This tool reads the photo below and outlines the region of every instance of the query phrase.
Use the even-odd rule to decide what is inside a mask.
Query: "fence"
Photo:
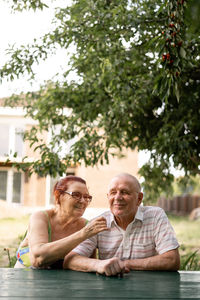
[[[162,197],[159,199],[157,205],[165,210],[165,212],[171,212],[177,214],[184,215],[188,214],[194,209],[198,207],[200,207],[200,196],[188,195],[185,195],[181,196],[176,196],[171,199],[169,199]]]

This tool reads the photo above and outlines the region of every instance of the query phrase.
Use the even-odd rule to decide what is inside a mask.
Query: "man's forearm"
[[[98,260],[96,259],[86,257],[76,254],[78,253],[72,252],[66,256],[64,260],[63,267],[63,269],[69,269],[77,271],[88,272],[96,272],[96,266],[98,262]]]
[[[125,266],[129,268],[131,270],[157,270],[176,271],[179,269],[180,265],[180,259],[178,251],[178,249],[176,249],[167,252],[163,254],[150,257],[142,259],[136,259],[126,260],[125,262]]]
[[[89,272],[96,272],[100,274],[105,274],[106,276],[110,276],[120,274],[125,272],[129,272],[129,268],[125,268],[124,262],[122,261],[117,257],[109,258],[111,259],[101,260],[97,259],[89,258],[79,255],[74,252],[72,252],[66,256],[64,260],[63,267],[65,269],[71,269],[76,271]]]

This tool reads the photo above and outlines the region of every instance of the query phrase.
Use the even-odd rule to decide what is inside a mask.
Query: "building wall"
[[[45,206],[46,204],[46,188],[47,180],[45,177],[41,177],[36,174],[32,174],[31,176],[28,176],[28,174],[25,174],[24,191],[24,198],[23,205],[28,206]],[[28,158],[32,160],[34,159],[38,159],[40,156],[39,150],[35,151],[34,152],[34,148],[30,148],[29,142],[25,140],[25,153],[28,157]],[[47,139],[47,134],[46,132],[42,134],[40,133],[38,134],[38,138],[44,140],[44,143]],[[26,125],[26,130],[30,130],[32,125],[28,124],[30,125]]]
[[[26,206],[34,206],[32,207],[41,206],[45,206],[46,190],[46,178],[44,177],[42,178],[37,175],[37,174],[33,174],[29,177],[25,176],[24,189],[24,197],[23,205]]]
[[[2,141],[8,145],[7,149],[9,156],[10,162],[6,164],[4,163],[8,159],[2,153],[0,156],[0,172],[7,172],[7,178],[6,182],[7,186],[6,199],[2,199],[7,203],[16,205],[33,206],[31,207],[41,206],[45,206],[46,202],[45,200],[46,196],[46,178],[41,178],[34,174],[30,177],[27,176],[27,174],[17,170],[13,165],[16,161],[20,163],[23,156],[27,156],[29,161],[39,158],[39,151],[34,151],[30,147],[28,142],[23,143],[23,139],[20,145],[21,149],[20,156],[14,157],[13,155],[16,150],[17,152],[17,145],[15,142],[16,135],[15,134],[15,128],[20,128],[24,131],[30,129],[36,122],[28,118],[24,118],[24,113],[22,108],[16,108],[0,107],[0,127],[4,129],[3,125],[9,127],[8,136],[6,137],[4,133],[3,141],[0,136],[0,147],[3,147]],[[21,181],[17,183],[20,184],[20,199],[17,203],[13,203],[14,186],[13,175],[17,172],[21,172]],[[47,136],[43,134],[43,135],[40,134],[39,138],[46,140]]]
[[[93,196],[93,200],[89,207],[94,208],[108,208],[107,197],[107,186],[112,177],[120,173],[125,172],[137,176],[138,170],[138,151],[130,151],[124,150],[125,157],[121,158],[116,158],[110,157],[110,161],[109,165],[92,167],[78,166],[69,170],[68,171],[78,176],[83,177],[86,181],[90,192]],[[24,206],[34,207],[49,206],[53,201],[50,197],[52,193],[52,189],[55,182],[49,175],[47,178],[42,178],[35,174],[33,174],[29,178],[26,173],[21,175],[21,200],[20,204]],[[24,118],[23,110],[19,108],[14,109],[6,108],[0,108],[0,124],[7,124],[13,126],[13,128],[20,126],[25,130],[29,129],[36,124],[33,120]],[[39,151],[34,151],[29,146],[27,141],[23,146],[23,156],[28,156],[28,160],[33,161],[31,160],[39,158]],[[14,170],[12,164],[5,166],[2,165],[6,160],[6,158],[0,157],[0,170],[7,170],[12,176],[8,177],[12,179]],[[45,142],[48,138],[47,134],[40,134],[40,139],[41,137]],[[15,158],[11,156],[11,161],[14,162]],[[7,202],[11,203],[13,201],[6,199]],[[12,139],[9,140],[12,147]],[[19,163],[22,157],[19,157],[18,159]],[[12,172],[8,171],[12,169]]]

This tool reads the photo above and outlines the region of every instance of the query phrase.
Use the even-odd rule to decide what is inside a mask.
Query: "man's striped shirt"
[[[83,242],[72,251],[84,256],[90,257],[95,249],[98,248],[99,256],[100,259],[106,259],[114,257],[118,257],[123,260],[130,259],[144,258],[154,256],[158,254],[162,254],[168,251],[179,247],[174,231],[163,209],[151,206],[140,206],[133,221],[128,226],[125,231],[118,226],[112,213],[108,211],[100,215],[107,219],[107,225],[110,230],[101,232]]]

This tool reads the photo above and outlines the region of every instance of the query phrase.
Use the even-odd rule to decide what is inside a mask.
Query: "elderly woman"
[[[82,216],[86,208],[92,199],[92,196],[89,195],[85,180],[79,177],[73,176],[66,176],[66,177],[57,182],[54,187],[55,207],[49,210],[34,212],[30,218],[28,230],[25,238],[20,245],[17,254],[17,261],[14,268],[34,267],[32,268],[62,268],[63,259],[73,248],[86,239],[100,232],[108,229],[104,218],[100,217],[89,223]]]

